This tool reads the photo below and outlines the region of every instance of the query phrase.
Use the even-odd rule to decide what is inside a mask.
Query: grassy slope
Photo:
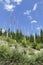
[[[40,49],[40,51],[38,50],[36,50],[32,48],[31,49],[32,43],[30,45],[30,42],[26,44],[29,44],[27,45],[29,46],[25,47],[21,44],[23,43],[19,43],[15,40],[11,39],[8,39],[6,42],[6,38],[1,36],[0,39],[0,65],[43,65],[43,49]],[[8,42],[7,43],[7,41],[8,41]]]
[[[29,65],[43,65],[43,50],[37,51],[39,50],[35,50],[31,48],[30,47],[26,48],[22,46],[18,45],[17,46],[13,45],[10,46],[8,42],[2,41],[0,40],[2,43],[0,43],[0,65],[7,65],[5,64],[9,65],[13,65],[11,64],[16,65],[20,65],[18,64],[22,65],[26,65],[24,64]]]

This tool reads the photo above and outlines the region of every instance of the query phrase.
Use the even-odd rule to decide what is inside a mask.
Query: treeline
[[[43,43],[43,30],[41,28],[40,33],[40,35],[35,34],[35,39],[34,41],[34,37],[33,35],[30,35],[29,40],[30,38],[30,42],[34,42],[35,41],[35,42],[39,43]]]
[[[31,41],[29,42],[34,42],[34,41],[38,43],[43,43],[43,30],[41,28],[40,33],[40,35],[35,34],[35,38],[34,40],[34,35],[30,34],[32,35],[28,36],[23,35],[21,29],[20,32],[17,30],[16,29],[16,33],[12,32],[11,30],[11,33],[9,28],[8,31],[4,31],[3,33],[1,28],[0,31],[0,36],[4,36],[9,37],[16,40],[17,42],[21,42],[25,37],[25,39]]]

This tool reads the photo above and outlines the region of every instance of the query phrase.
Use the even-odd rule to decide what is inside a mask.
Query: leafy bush
[[[41,48],[40,44],[37,44],[36,49],[38,50],[42,49]]]
[[[32,43],[32,48],[36,49],[37,43]]]
[[[29,53],[29,55],[34,55],[34,51],[32,50],[30,50]]]
[[[15,49],[10,47],[9,46],[9,45],[5,43],[6,44],[0,44],[0,65],[13,65],[11,64],[16,65],[14,64],[19,65],[37,65],[35,64],[40,65],[40,64],[43,65],[43,53],[42,52],[38,54],[34,54],[33,50],[29,51],[30,52],[30,56],[29,58],[27,54],[26,56],[26,51],[24,51],[24,55],[21,51],[20,53],[16,47]],[[40,63],[39,64],[39,62],[40,62]]]

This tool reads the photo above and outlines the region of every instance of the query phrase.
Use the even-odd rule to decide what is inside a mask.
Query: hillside
[[[25,47],[18,45],[16,46],[12,44],[13,45],[9,45],[9,43],[5,41],[0,40],[0,65],[43,65],[43,49],[40,49],[40,51],[38,50],[33,49],[29,47],[29,46],[25,48]]]
[[[24,36],[22,33],[17,31],[16,33],[12,32],[8,32],[7,34],[6,30],[3,34],[2,31],[0,31],[0,65],[43,65],[43,43],[42,42],[38,42],[39,40],[39,36],[38,39],[37,43],[36,40],[34,43],[34,36],[30,35],[30,37],[28,36]]]

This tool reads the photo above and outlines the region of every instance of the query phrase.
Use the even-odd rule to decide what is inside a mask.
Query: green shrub
[[[40,44],[37,44],[36,49],[38,50],[42,49],[41,48]]]
[[[34,55],[34,51],[32,50],[30,50],[29,53],[29,55]]]
[[[32,48],[36,49],[37,43],[32,43]]]
[[[35,64],[40,65],[40,64],[43,65],[43,53],[42,52],[38,54],[34,54],[34,51],[32,50],[28,51],[30,52],[30,57],[29,57],[25,54],[27,53],[25,49],[24,54],[21,53],[23,52],[19,52],[17,48],[13,49],[11,47],[10,48],[8,44],[0,44],[0,65],[13,65],[11,64],[16,65],[14,64],[19,65],[19,64],[22,65],[37,65]],[[40,63],[39,64],[39,62],[40,62]]]

